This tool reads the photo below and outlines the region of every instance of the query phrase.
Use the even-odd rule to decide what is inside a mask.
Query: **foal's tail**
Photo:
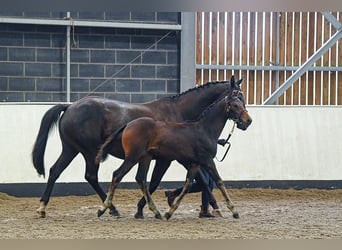
[[[113,142],[114,138],[115,140],[118,134],[119,134],[126,128],[127,124],[125,124],[116,130],[109,136],[107,137],[105,141],[100,147],[98,151],[97,155],[95,159],[95,164],[99,164],[101,160],[102,160],[106,159],[109,150],[112,142]]]
[[[33,164],[39,175],[43,175],[45,178],[44,158],[45,150],[49,133],[52,128],[56,125],[60,117],[61,112],[66,110],[70,105],[71,104],[58,104],[49,109],[45,114],[42,119],[38,135],[34,144],[32,152],[32,158]]]

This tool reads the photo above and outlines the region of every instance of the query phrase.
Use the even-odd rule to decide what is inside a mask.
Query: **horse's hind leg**
[[[38,216],[42,218],[46,218],[46,213],[45,209],[50,199],[51,194],[55,183],[58,178],[60,175],[66,168],[78,153],[78,152],[66,146],[63,146],[63,149],[61,154],[53,166],[50,168],[48,181],[44,192],[40,200],[40,206],[37,210]]]
[[[104,202],[107,196],[100,185],[99,186],[98,177],[99,164],[95,164],[95,160],[94,162],[95,157],[84,155],[84,157],[86,160],[86,169],[85,178],[99,196],[102,201],[103,202]],[[119,212],[113,204],[111,204],[109,208],[110,210],[110,214],[114,216],[120,216]]]
[[[165,217],[168,221],[170,219],[172,215],[178,207],[179,207],[180,203],[184,197],[189,191],[191,188],[191,187],[193,180],[197,173],[199,169],[199,166],[197,165],[194,166],[188,169],[186,180],[182,190],[179,196],[175,199],[173,203],[170,207],[169,212],[165,213]]]
[[[136,176],[136,180],[140,187],[144,195],[145,200],[146,200],[150,210],[155,214],[155,218],[160,219],[162,219],[162,217],[160,213],[156,207],[154,203],[150,193],[147,188],[146,182],[146,178],[150,163],[153,157],[147,156],[139,162],[138,170]]]
[[[162,178],[169,167],[172,161],[157,159],[152,173],[151,180],[149,186],[149,193],[152,194],[158,187],[160,183]],[[137,205],[137,211],[135,215],[135,218],[140,219],[144,219],[143,210],[143,209],[146,204],[146,200],[144,196],[140,199],[140,200]]]

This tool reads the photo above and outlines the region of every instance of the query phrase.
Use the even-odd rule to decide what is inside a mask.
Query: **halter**
[[[228,146],[221,160],[219,160],[216,156],[216,159],[220,162],[222,162],[225,158],[229,150],[230,150],[231,144],[229,141],[234,131],[236,124],[237,123],[239,122],[241,117],[244,112],[248,112],[245,108],[238,114],[238,118],[227,118],[230,119],[234,122],[231,130],[227,137],[227,139],[219,139],[216,143],[224,147],[227,143],[228,145]],[[230,106],[232,101],[238,99],[241,103],[241,101],[238,97],[239,94],[243,92],[239,90],[235,94],[233,90],[231,97],[230,98],[229,100],[227,96],[226,95],[227,113],[230,112],[231,108],[231,106]]]
[[[225,97],[226,101],[227,109],[227,113],[229,113],[230,112],[232,108],[231,107],[231,102],[234,100],[239,100],[241,103],[241,101],[238,97],[239,94],[243,92],[239,90],[240,91],[232,91],[232,93],[229,99],[228,100],[228,96]],[[247,113],[248,111],[244,108],[238,115],[238,117],[236,118],[229,117],[230,120],[234,121],[234,123],[238,123],[240,121],[241,117],[245,112]],[[232,111],[235,113],[237,112]]]

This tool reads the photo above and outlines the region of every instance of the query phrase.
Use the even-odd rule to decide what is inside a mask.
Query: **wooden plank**
[[[211,26],[211,53],[210,64],[213,65],[217,65],[217,25],[217,13],[213,11],[211,21],[212,19]],[[217,71],[215,70],[211,70],[211,81],[216,81],[217,79]]]
[[[265,41],[264,48],[264,57],[263,59],[264,65],[269,65],[271,60],[270,61],[271,51],[271,35],[270,37],[271,31],[271,16],[270,12],[266,12],[268,13],[265,13],[265,21],[264,40]],[[265,71],[264,74],[264,79],[262,84],[264,85],[263,98],[261,101],[262,102],[268,98],[270,94],[270,87],[271,89],[270,82],[270,76],[271,72],[269,71]]]
[[[259,12],[257,18],[258,35],[257,38],[257,46],[256,51],[257,49],[256,60],[257,66],[262,66],[263,62],[263,43],[262,45],[263,39],[263,29],[262,31],[263,25],[263,16],[261,12]],[[256,104],[260,105],[261,104],[262,104],[263,87],[262,75],[262,71],[256,71]]]
[[[224,45],[225,36],[224,38],[225,32],[225,26],[224,28],[225,20],[225,13],[221,12],[223,13],[219,13],[219,50],[219,54],[218,56],[220,65],[224,65],[225,57],[225,53],[224,55],[225,47],[224,49],[225,43]],[[224,70],[221,70],[220,69],[218,78],[221,80],[224,80]]]
[[[301,13],[297,12],[293,15],[294,20],[293,21],[292,31],[293,30],[292,36],[293,42],[293,53],[292,59],[293,65],[298,66],[299,66],[299,59],[301,52],[299,43],[303,43],[301,42],[303,41],[300,36],[302,27],[299,27],[300,23],[300,14]],[[299,105],[300,99],[300,86],[301,78],[299,78],[293,85],[293,97],[292,95],[293,101],[293,105]]]
[[[243,13],[242,14],[242,22],[241,26],[242,32],[242,45],[241,49],[242,51],[241,64],[243,65],[247,65],[248,63],[248,43],[247,39],[248,27],[248,14],[249,13],[245,12]],[[247,84],[248,75],[248,71],[241,71],[241,78],[244,79],[244,84],[240,87],[242,87],[242,90],[245,94],[245,96],[247,92],[247,88],[248,82]]]
[[[272,56],[270,60],[273,64],[278,63],[277,60],[277,56],[276,58],[277,52],[277,17],[278,13],[276,12],[274,12],[272,16],[272,24],[273,22],[272,29],[272,41],[271,39],[272,47]],[[277,79],[276,75],[276,71],[274,71],[272,72],[271,85],[271,93],[273,93],[276,89],[276,79]]]
[[[308,98],[307,98],[308,100],[307,105],[313,105],[314,101],[313,102],[314,98],[313,92],[314,86],[314,72],[310,71],[306,74],[308,74],[308,80],[307,84],[308,88],[307,92]]]
[[[303,11],[302,15],[301,36],[301,52],[299,56],[299,63],[297,64],[301,65],[308,59],[307,55],[308,49],[308,35],[309,35],[307,31],[308,29],[308,13]],[[306,101],[307,99],[306,95],[307,87],[307,83],[306,81],[308,72],[301,77],[300,91],[301,91],[300,101],[299,105],[307,105]]]
[[[337,82],[336,84],[337,78],[337,73],[335,72],[329,72],[330,76],[330,83],[329,81],[330,87],[330,94],[329,92],[330,100],[330,105],[337,105],[337,99],[336,97],[337,93],[336,88],[337,90]],[[330,59],[330,65],[333,66],[338,66],[336,63],[336,59],[339,57],[336,57],[337,49],[337,44],[336,44],[332,46],[330,50],[331,54]],[[330,33],[333,34],[337,31],[336,30],[332,25]],[[334,12],[331,14],[337,18],[337,14],[338,13]]]
[[[205,64],[209,64],[210,59],[209,56],[209,14],[210,13],[206,12],[204,14],[204,24],[203,31],[202,31],[204,35],[203,46],[203,63]],[[203,82],[201,83],[205,83],[209,81],[209,70],[203,70]]]
[[[202,37],[202,14],[201,12],[197,12],[196,19],[197,17],[196,24],[196,64],[200,64],[203,62],[201,61],[202,55],[202,42],[203,44]],[[201,71],[202,70],[198,69],[196,71],[196,85],[202,84],[201,83]]]
[[[250,23],[249,42],[250,46],[249,47],[249,65],[255,65],[255,45],[256,47],[255,40],[255,30],[256,26],[255,13],[253,12],[251,13],[250,14]],[[254,99],[254,90],[255,82],[254,71],[252,70],[250,70],[248,74],[249,81],[248,82],[248,104],[255,104]]]

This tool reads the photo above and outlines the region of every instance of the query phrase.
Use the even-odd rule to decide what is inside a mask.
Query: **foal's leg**
[[[44,192],[40,200],[40,207],[37,209],[37,213],[39,217],[44,218],[46,217],[46,212],[45,210],[48,203],[49,202],[52,191],[53,188],[56,181],[60,175],[66,168],[78,153],[78,152],[71,148],[65,145],[63,145],[62,153],[52,167],[50,168],[48,181]]]
[[[196,165],[189,168],[188,169],[186,180],[183,186],[182,192],[180,194],[173,202],[173,203],[170,207],[169,212],[165,213],[165,217],[168,221],[170,219],[172,215],[178,207],[179,207],[180,203],[184,197],[189,191],[191,188],[192,182],[197,173],[199,169],[199,167],[200,166]]]
[[[154,203],[150,193],[147,188],[146,182],[146,178],[150,163],[152,159],[152,157],[148,156],[140,160],[136,177],[136,180],[140,187],[143,193],[145,200],[146,200],[150,210],[155,214],[155,218],[160,219],[162,219],[162,217],[160,213],[156,207]]]
[[[149,193],[152,194],[158,187],[160,183],[162,178],[169,167],[171,163],[171,161],[166,160],[158,158],[156,161],[152,174],[151,179],[149,186]],[[137,206],[137,211],[135,215],[135,218],[140,219],[144,219],[143,210],[144,206],[146,205],[146,201],[145,197],[142,197],[138,203]]]
[[[126,159],[117,170],[113,172],[112,181],[109,187],[109,190],[106,198],[102,206],[98,211],[98,217],[100,217],[112,204],[112,202],[114,195],[115,190],[122,179],[132,168],[137,162],[138,161],[134,161]]]
[[[217,187],[221,192],[226,202],[226,204],[229,210],[233,213],[233,217],[237,219],[238,217],[239,219],[239,215],[237,211],[235,211],[234,205],[226,190],[225,186],[221,178],[218,173],[214,162],[212,160],[211,162],[208,166],[204,166],[206,167],[206,169],[215,182]]]

